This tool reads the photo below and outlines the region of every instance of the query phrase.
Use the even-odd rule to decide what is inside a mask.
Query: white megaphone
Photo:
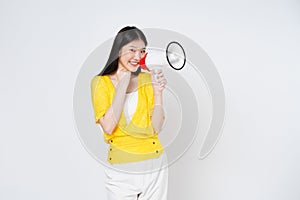
[[[156,68],[160,68],[164,66],[168,65],[174,69],[176,70],[180,70],[185,66],[186,60],[186,56],[185,52],[183,48],[178,42],[174,41],[172,41],[167,45],[166,49],[152,48],[147,48],[147,52],[144,57],[140,60],[140,67],[145,70],[150,71],[152,65]]]

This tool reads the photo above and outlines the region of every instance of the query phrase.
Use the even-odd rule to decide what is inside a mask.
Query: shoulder
[[[94,88],[98,87],[99,86],[105,86],[107,83],[107,76],[95,76],[91,81],[91,87]]]
[[[140,85],[143,89],[145,93],[143,93],[147,95],[146,96],[152,97],[153,95],[153,89],[152,82],[152,78],[150,73],[142,72],[138,75],[140,76],[139,87]]]
[[[142,72],[140,73],[139,74],[139,78],[141,82],[141,84],[148,84],[152,82],[151,74],[150,73]]]

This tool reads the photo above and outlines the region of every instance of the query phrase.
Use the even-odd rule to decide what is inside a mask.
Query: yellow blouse
[[[147,73],[141,72],[138,76],[138,101],[136,110],[130,122],[127,124],[123,110],[119,121],[113,133],[111,134],[104,133],[104,141],[110,144],[108,155],[108,160],[111,164],[133,162],[159,157],[164,151],[163,147],[158,138],[158,133],[155,133],[152,124],[151,118],[154,106],[154,97],[151,79],[151,75]],[[91,86],[92,102],[95,115],[95,122],[98,123],[98,120],[105,114],[107,109],[111,106],[115,93],[115,88],[108,75],[96,76],[92,79]]]

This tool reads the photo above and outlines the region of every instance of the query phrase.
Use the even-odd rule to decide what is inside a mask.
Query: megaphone
[[[144,57],[140,60],[140,67],[145,70],[150,71],[149,67],[151,68],[150,66],[160,67],[168,65],[174,69],[175,70],[180,70],[185,66],[186,60],[186,56],[185,51],[181,44],[175,41],[169,42],[165,50],[160,49],[156,48],[147,48],[147,52]]]

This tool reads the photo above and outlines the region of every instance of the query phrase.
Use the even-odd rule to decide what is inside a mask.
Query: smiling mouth
[[[133,61],[128,62],[133,66],[136,67],[139,65],[139,62]]]

